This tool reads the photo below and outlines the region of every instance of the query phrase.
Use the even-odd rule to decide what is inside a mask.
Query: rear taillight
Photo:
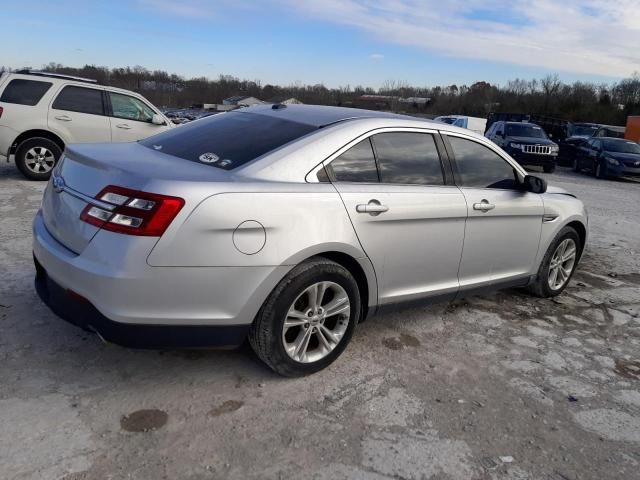
[[[107,204],[112,208],[108,208],[90,204],[85,207],[80,216],[81,220],[105,230],[131,235],[148,236],[161,236],[165,231],[184,205],[184,200],[180,198],[145,192],[132,190],[116,186],[107,186],[96,195],[96,199]]]
[[[2,117],[3,111],[4,110],[3,107],[0,106],[0,118]]]

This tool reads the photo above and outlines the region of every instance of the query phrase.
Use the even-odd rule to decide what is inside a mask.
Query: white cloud
[[[384,55],[379,53],[373,53],[369,55],[369,59],[373,61],[380,61],[384,59]]]
[[[455,57],[495,61],[556,71],[623,77],[628,76],[640,68],[640,50],[637,45],[640,34],[640,6],[638,0],[447,0],[304,0],[276,0],[296,12],[305,16],[359,29],[373,36],[376,40],[415,47]]]

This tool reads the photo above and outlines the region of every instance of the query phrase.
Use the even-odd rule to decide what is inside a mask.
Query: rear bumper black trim
[[[233,347],[243,343],[248,334],[250,325],[180,325],[128,324],[111,320],[99,312],[89,301],[71,293],[51,279],[34,256],[36,269],[35,288],[40,298],[53,312],[64,320],[86,330],[95,332],[106,341],[126,347],[154,349],[177,348]]]

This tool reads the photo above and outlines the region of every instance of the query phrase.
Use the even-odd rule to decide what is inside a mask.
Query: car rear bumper
[[[129,324],[112,321],[98,311],[89,301],[70,290],[64,288],[50,278],[34,256],[36,269],[35,288],[40,298],[57,315],[68,322],[89,331],[96,332],[104,341],[127,347],[138,348],[178,348],[238,346],[242,343],[248,334],[250,325],[209,326],[205,325],[167,325]]]
[[[8,157],[10,153],[11,146],[17,137],[19,133],[13,129],[4,125],[0,125],[0,156]]]
[[[151,267],[145,262],[155,238],[138,238],[100,231],[79,256],[68,250],[49,233],[44,224],[41,213],[37,214],[33,227],[33,249],[38,271],[36,286],[42,298],[57,314],[73,323],[95,330],[107,340],[124,345],[144,346],[144,337],[149,336],[149,346],[213,346],[232,345],[241,342],[265,299],[291,267]]]

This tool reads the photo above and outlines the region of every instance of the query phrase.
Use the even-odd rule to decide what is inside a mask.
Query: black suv
[[[532,123],[522,122],[496,121],[484,135],[504,150],[521,165],[527,165],[542,166],[545,173],[552,173],[555,169],[558,152],[558,145],[549,139],[541,127]]]

